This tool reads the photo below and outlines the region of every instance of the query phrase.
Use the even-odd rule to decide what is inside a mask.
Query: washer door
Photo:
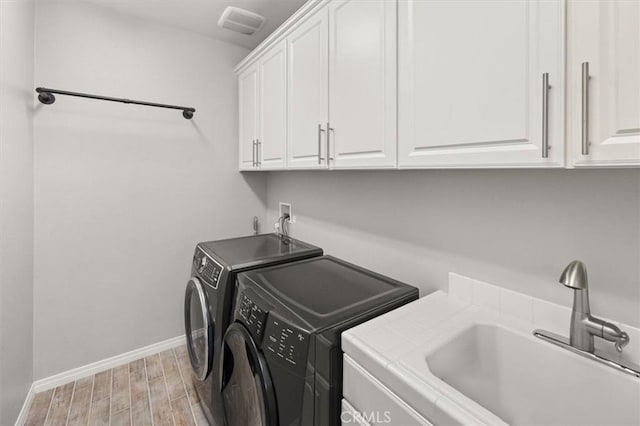
[[[241,324],[237,322],[229,327],[224,338],[224,348],[222,366],[222,384],[221,389],[227,423],[228,426],[278,426],[278,421],[275,391],[264,356],[258,350],[253,339],[247,329]]]
[[[189,281],[186,289],[184,306],[185,320],[185,331],[188,351],[192,367],[196,377],[200,380],[204,380],[208,375],[211,369],[213,359],[214,337],[214,325],[211,314],[208,307],[208,300],[202,284],[197,278],[193,277]]]

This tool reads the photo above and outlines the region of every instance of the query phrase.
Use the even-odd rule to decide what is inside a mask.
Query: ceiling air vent
[[[264,25],[265,21],[264,17],[249,11],[235,7],[228,6],[222,14],[218,22],[218,26],[247,35],[252,35]]]

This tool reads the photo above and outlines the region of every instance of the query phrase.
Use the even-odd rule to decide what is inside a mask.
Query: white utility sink
[[[614,425],[640,425],[640,387],[637,379],[542,341],[496,325],[474,324],[425,355],[425,368],[442,381],[512,425]]]
[[[640,378],[577,354],[536,337],[532,333],[535,328],[551,329],[558,333],[568,333],[570,309],[491,287],[473,287],[473,292],[483,304],[436,292],[413,303],[348,331],[343,334],[343,347],[347,356],[374,377],[412,412],[424,419],[423,423],[438,425],[581,425],[640,425]],[[640,330],[623,325],[632,334],[631,343],[620,356],[609,342],[614,355],[638,363]]]

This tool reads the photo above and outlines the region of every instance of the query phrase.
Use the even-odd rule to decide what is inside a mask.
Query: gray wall
[[[422,295],[440,288],[446,288],[448,271],[455,272],[559,303],[570,304],[571,291],[558,284],[557,279],[564,266],[573,259],[584,260],[588,267],[591,290],[592,312],[637,326],[640,320],[640,170],[561,170],[435,171],[405,171],[301,172],[273,173],[268,175],[268,213],[270,224],[276,221],[279,201],[291,202],[298,223],[291,226],[292,235],[322,246],[327,252],[420,287]]]
[[[0,5],[0,424],[7,425],[14,423],[32,381],[33,361],[33,127],[33,32],[34,6],[32,1],[20,0],[1,0]]]
[[[183,293],[189,276],[191,255],[197,241],[251,233],[252,216],[265,217],[265,178],[237,173],[237,81],[232,67],[249,51],[229,44],[111,12],[82,1],[46,1],[38,2],[36,12],[36,84],[70,90],[192,106],[198,109],[193,120],[187,121],[176,111],[62,97],[52,106],[39,106],[35,117],[35,359],[34,374],[37,379],[183,334]]]

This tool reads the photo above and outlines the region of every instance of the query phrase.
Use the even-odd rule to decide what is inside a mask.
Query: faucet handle
[[[626,332],[622,332],[620,338],[620,339],[615,342],[615,346],[616,350],[620,353],[622,352],[624,347],[628,344],[630,339],[629,338],[628,334]]]
[[[559,282],[569,288],[576,290],[584,290],[588,289],[588,282],[586,265],[582,262],[578,260],[574,260],[564,269],[559,279]]]

